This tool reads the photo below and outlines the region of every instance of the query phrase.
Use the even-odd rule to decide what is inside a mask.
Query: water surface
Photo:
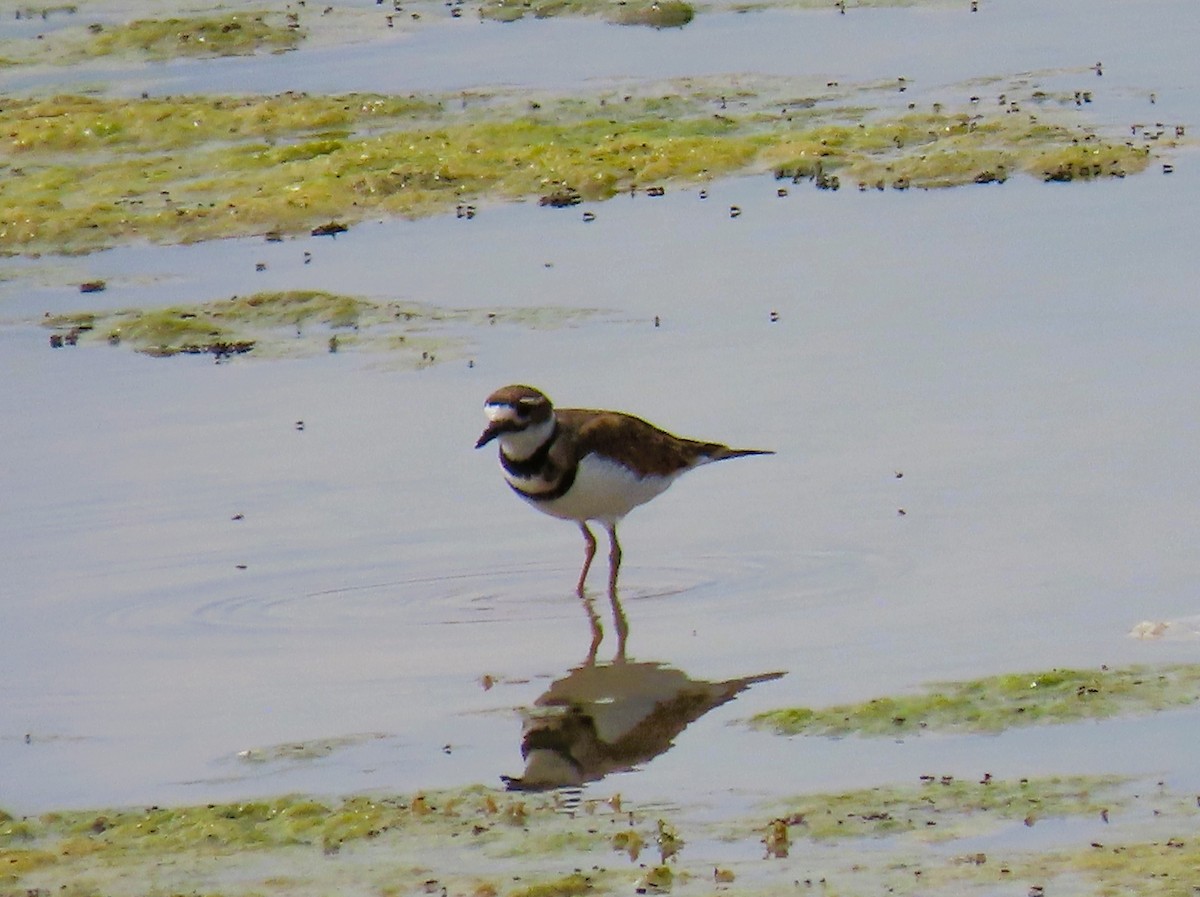
[[[477,218],[363,223],[337,239],[233,240],[187,247],[126,247],[80,258],[0,262],[16,278],[0,282],[0,418],[6,428],[0,478],[1,653],[7,670],[0,713],[0,800],[10,808],[203,800],[296,790],[419,789],[520,773],[521,708],[587,657],[592,632],[572,588],[583,550],[576,528],[533,513],[508,494],[491,451],[473,451],[484,396],[505,382],[533,382],[562,404],[628,409],[683,434],[775,449],[779,454],[696,471],[622,525],[630,656],[713,681],[786,670],[691,724],[668,753],[609,782],[633,798],[704,802],[942,773],[1158,772],[1193,786],[1197,713],[970,738],[867,741],[783,740],[730,723],[766,707],[854,700],[938,680],[1022,669],[1195,658],[1195,642],[1143,642],[1125,636],[1138,621],[1195,615],[1198,563],[1192,540],[1200,498],[1196,279],[1194,153],[1180,152],[1174,172],[1092,184],[1044,185],[1029,181],[934,192],[777,192],[765,176],[727,181],[594,205],[597,220],[526,204],[484,206]],[[1193,125],[1200,75],[1182,3],[1016,3],[965,9],[705,15],[683,31],[658,33],[576,21],[441,25],[356,48],[109,72],[113,91],[444,89],[495,83],[566,89],[592,79],[746,71],[860,81],[906,74],[925,88],[1049,68],[1096,91],[1097,120],[1121,128],[1135,116]],[[109,347],[51,350],[35,321],[46,311],[199,301],[258,289],[317,288],[460,307],[553,305],[603,310],[589,322],[549,329],[495,327],[472,333],[468,358],[413,371],[352,353],[274,362],[152,359]],[[246,764],[239,750],[350,734],[365,737],[314,761]],[[4,75],[5,91],[102,77],[87,71]],[[99,276],[109,291],[81,297],[75,284]]]

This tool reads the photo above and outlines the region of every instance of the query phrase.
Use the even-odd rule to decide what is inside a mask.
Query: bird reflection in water
[[[502,777],[509,790],[540,791],[597,781],[611,773],[629,770],[669,750],[675,738],[690,724],[754,684],[779,678],[785,673],[772,672],[719,682],[692,680],[682,671],[657,662],[637,662],[626,659],[627,622],[615,591],[609,591],[618,643],[613,662],[596,662],[596,655],[604,633],[590,595],[581,597],[591,625],[592,637],[586,661],[552,684],[525,713],[521,750],[526,765],[521,777]]]

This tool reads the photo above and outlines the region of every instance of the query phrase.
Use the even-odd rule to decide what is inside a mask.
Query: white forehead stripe
[[[489,421],[493,422],[516,419],[517,415],[515,410],[511,405],[502,403],[487,403],[484,407],[485,413]]]

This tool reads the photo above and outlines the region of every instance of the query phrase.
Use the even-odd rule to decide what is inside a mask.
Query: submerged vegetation
[[[565,15],[589,15],[598,16],[616,24],[629,25],[643,25],[658,28],[683,27],[695,17],[695,7],[685,0],[482,0],[479,13],[483,18],[501,21],[514,21],[527,16],[543,18]]]
[[[783,802],[780,815],[788,824],[793,836],[821,840],[884,836],[916,832],[937,840],[978,834],[981,827],[1004,825],[1015,821],[1030,824],[1037,820],[1080,815],[1093,816],[1118,806],[1122,799],[1116,792],[1124,780],[1092,776],[1054,777],[1040,779],[1000,780],[987,776],[977,781],[945,776],[927,776],[918,784],[869,788],[828,795],[812,795]]]
[[[1137,666],[1114,669],[1082,670],[1061,669],[1043,672],[1007,674],[963,682],[938,683],[912,695],[881,697],[860,703],[818,708],[788,708],[764,712],[752,718],[755,725],[788,735],[845,735],[886,736],[911,734],[923,731],[993,733],[1013,727],[1107,718],[1124,714],[1140,714],[1186,706],[1200,700],[1200,664],[1153,668]]]
[[[595,893],[710,893],[767,894],[819,887],[819,893],[961,894],[974,887],[1004,887],[1004,893],[1041,893],[1060,881],[1092,893],[1118,893],[1146,897],[1189,893],[1200,856],[1195,798],[1157,786],[1100,775],[999,780],[985,774],[978,782],[925,775],[920,782],[797,797],[773,803],[735,821],[690,818],[683,812],[624,805],[619,795],[567,805],[554,795],[504,794],[480,787],[405,795],[361,795],[339,798],[298,795],[205,805],[56,811],[21,818],[0,810],[0,893],[140,894],[151,880],[156,892],[244,895],[329,893],[364,894],[448,893],[481,897],[573,897]],[[1022,837],[1049,828],[1048,836]]]
[[[303,38],[302,32],[281,21],[277,23],[269,12],[253,11],[242,14],[230,14],[222,16],[156,19],[139,19],[109,27],[94,25],[88,30],[92,38],[79,47],[78,54],[85,57],[117,54],[133,51],[152,59],[164,59],[179,56],[218,56],[245,55],[266,50],[278,52],[295,48]]]
[[[62,3],[22,3],[15,8],[16,20],[42,20],[52,25],[34,41],[0,40],[0,66],[34,63],[65,64],[102,57],[165,59],[201,55],[217,56],[289,50],[308,37],[360,40],[395,26],[400,18],[408,28],[449,15],[456,19],[482,19],[505,22],[525,17],[589,16],[620,24],[636,24],[659,28],[682,27],[698,12],[779,8],[841,11],[880,7],[954,5],[957,0],[709,0],[698,6],[687,0],[449,0],[413,0],[365,6],[293,3],[286,0],[203,0],[162,19],[149,17],[160,10],[150,5],[146,17],[123,22],[111,22],[119,16],[129,14],[130,6],[117,0],[81,0]]]
[[[137,893],[146,876],[170,878],[173,888],[186,888],[233,866],[242,871],[227,883],[246,877],[250,892],[290,893],[294,887],[360,878],[329,858],[376,844],[375,858],[385,864],[395,893],[425,890],[433,894],[448,884],[461,893],[478,893],[487,873],[497,884],[512,877],[498,874],[505,864],[498,856],[536,831],[562,828],[553,799],[524,796],[519,801],[479,789],[402,796],[357,796],[329,799],[301,795],[223,804],[55,812],[19,819],[0,811],[0,886],[19,883],[25,888],[74,881],[90,892]],[[523,893],[578,894],[587,890],[543,884],[533,876]],[[467,850],[490,859],[480,863],[455,862],[453,852]],[[261,863],[266,854],[277,864],[264,876]],[[603,848],[603,839],[597,835],[588,844]],[[607,824],[618,822],[610,813]],[[437,887],[428,888],[437,875]]]
[[[1200,854],[1200,841],[1193,837],[1198,811],[1196,798],[1170,792],[1163,784],[1138,783],[1116,777],[1078,776],[999,780],[986,773],[979,780],[964,781],[951,776],[921,776],[921,782],[794,798],[773,807],[782,813],[763,829],[767,856],[811,864],[803,841],[821,842],[821,882],[840,893],[961,894],[980,889],[987,893],[1050,893],[1127,894],[1154,897],[1189,893]],[[854,846],[865,838],[873,840],[870,852]]]
[[[183,57],[212,57],[248,55],[260,52],[279,52],[295,49],[306,36],[296,16],[262,9],[249,9],[234,12],[220,11],[183,17],[142,18],[110,24],[94,21],[46,34],[36,41],[8,42],[2,47],[4,63],[10,65],[39,62],[62,65],[110,56],[162,60]],[[32,8],[17,12],[28,18],[77,13],[71,6],[40,11]]]
[[[366,298],[318,291],[295,290],[238,296],[224,300],[151,309],[127,309],[105,313],[79,312],[46,317],[42,323],[53,331],[50,344],[56,348],[94,341],[126,346],[149,355],[209,354],[221,358],[253,351],[257,355],[296,355],[357,349],[387,350],[419,367],[461,356],[465,338],[454,330],[455,326],[508,323],[536,326],[560,324],[589,313],[563,309],[537,308],[494,310],[447,309],[415,303],[377,302]]]
[[[530,99],[503,92],[399,97],[367,95],[112,99],[72,96],[7,100],[0,112],[0,253],[81,252],[135,240],[181,242],[273,232],[299,233],[336,218],[346,224],[374,215],[422,216],[474,202],[570,195],[596,202],[626,191],[699,183],[738,172],[764,172],[822,187],[923,188],[998,182],[1021,172],[1045,180],[1126,176],[1146,168],[1151,151],[1134,140],[1107,140],[1076,120],[1011,111],[967,112],[903,110],[886,115],[848,106],[838,89],[798,96],[722,83],[674,82],[667,93],[605,91],[587,95]]]

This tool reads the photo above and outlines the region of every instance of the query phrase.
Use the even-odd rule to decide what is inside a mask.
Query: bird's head
[[[528,386],[511,384],[492,393],[485,402],[484,408],[489,424],[477,441],[475,447],[480,448],[504,434],[519,433],[548,421],[553,413],[552,403],[541,391]]]

